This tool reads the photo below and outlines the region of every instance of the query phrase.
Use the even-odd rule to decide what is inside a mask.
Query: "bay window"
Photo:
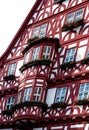
[[[34,93],[33,101],[34,100],[35,101],[39,101],[40,100],[41,92],[42,91],[41,87],[36,87]]]
[[[26,88],[24,92],[23,101],[23,102],[28,101],[30,101],[30,99],[32,88]]]
[[[38,60],[39,57],[40,47],[35,47],[37,48],[34,48],[32,56],[32,60]]]
[[[42,59],[49,59],[50,58],[51,46],[44,46],[43,52]]]

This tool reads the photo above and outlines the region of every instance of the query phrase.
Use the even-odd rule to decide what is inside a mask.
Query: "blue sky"
[[[36,0],[1,0],[0,3],[0,56],[2,55],[10,43],[16,33],[20,27],[26,17]]]

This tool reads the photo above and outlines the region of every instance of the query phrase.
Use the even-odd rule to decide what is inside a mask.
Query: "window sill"
[[[46,60],[47,59],[44,59],[40,60],[36,60],[29,62],[28,63],[23,65],[19,70],[22,72],[28,68],[29,68],[33,66],[42,65],[51,65],[49,64],[53,62],[52,61],[48,59]]]
[[[58,103],[53,103],[51,106],[52,109],[60,108],[64,108],[68,105],[67,104],[66,102],[56,102]]]
[[[28,44],[23,50],[23,52],[22,50],[23,55],[33,46],[46,41],[46,42],[50,43],[48,42],[57,42],[59,46],[59,39],[57,38],[43,37],[42,38],[38,37],[34,38],[36,37],[33,38],[28,40]]]
[[[68,63],[61,64],[60,67],[62,69],[70,68],[74,66],[75,66],[75,62],[66,62]]]
[[[48,105],[45,103],[38,101],[24,101],[26,102],[22,102],[13,106],[12,109],[14,111],[21,108],[26,107],[33,106],[37,106],[42,108],[42,111],[45,111],[47,109]]]
[[[89,104],[89,99],[82,99],[84,100],[79,100],[75,101],[75,104],[78,105],[85,105]]]
[[[15,75],[7,75],[9,76],[5,76],[4,79],[5,81],[14,80],[15,79]]]
[[[84,23],[84,19],[80,19],[78,20],[70,23],[64,24],[63,28],[62,26],[62,31],[65,31],[72,30],[72,29],[82,25]]]

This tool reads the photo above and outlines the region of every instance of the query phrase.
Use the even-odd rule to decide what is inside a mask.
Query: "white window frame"
[[[78,96],[78,100],[87,99],[88,99],[89,95],[89,83],[82,83],[84,84],[80,84],[80,86]],[[87,95],[86,96],[86,94],[87,94]]]
[[[15,99],[15,97],[9,97],[7,100],[6,106],[6,110],[12,109],[10,108],[14,105]]]
[[[32,60],[38,60],[39,58],[40,47],[35,47],[37,48],[34,48],[32,56]]]
[[[65,61],[65,63],[69,62],[74,61],[75,54],[76,52],[76,48],[71,48],[73,49],[68,49],[66,55],[64,63]]]
[[[55,102],[57,103],[58,102],[64,102],[65,100],[66,93],[67,91],[67,87],[62,87],[64,88],[58,88],[56,94]]]
[[[19,104],[21,100],[22,91],[19,91],[18,94],[17,100],[17,104]]]
[[[49,59],[50,57],[50,55],[52,47],[50,46],[44,46],[43,52],[42,59]]]
[[[40,101],[41,94],[42,92],[42,88],[40,87],[36,87],[34,93],[34,95],[33,100],[36,101]]]
[[[82,19],[83,17],[84,9],[83,8],[76,11],[76,20]]]
[[[24,92],[23,101],[23,102],[28,101],[30,101],[30,99],[32,88],[30,86],[29,88],[25,88]]]
[[[14,75],[15,74],[16,64],[17,63],[12,63],[11,65],[10,63],[8,70],[8,75],[7,73],[8,77],[10,75]]]

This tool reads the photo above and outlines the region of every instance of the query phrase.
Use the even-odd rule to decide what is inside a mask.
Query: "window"
[[[32,60],[38,60],[39,55],[40,47],[36,47],[35,49],[34,47],[32,58]]]
[[[67,23],[72,23],[70,22],[76,21],[83,18],[84,9],[82,9],[84,8],[80,9],[74,12],[68,14],[67,21]]]
[[[44,37],[46,33],[47,25],[47,23],[43,24],[41,26],[35,27],[33,32],[32,37],[37,37],[35,36],[40,37]]]
[[[20,92],[22,91],[18,92],[17,103],[18,104],[19,104],[21,100],[21,96],[22,92]]]
[[[64,102],[66,93],[67,88],[65,87],[61,88],[58,88],[57,90],[55,102]]]
[[[42,24],[44,25],[41,25],[39,36],[40,37],[44,37],[46,32],[47,24]]]
[[[68,13],[67,22],[68,23],[73,22],[74,16],[74,12],[69,14]]]
[[[7,73],[8,77],[10,75],[14,75],[16,66],[16,63],[12,63],[11,65],[10,63],[8,70],[8,75]]]
[[[76,20],[78,20],[83,18],[83,9],[79,9],[81,10],[76,11]]]
[[[42,54],[42,59],[49,59],[50,58],[51,46],[44,46],[43,55]]]
[[[67,50],[65,61],[65,62],[69,62],[74,61],[75,51],[76,53],[76,48],[72,48],[72,49]]]
[[[36,87],[35,89],[34,96],[33,100],[35,101],[39,101],[40,100],[41,92],[41,88],[40,87]]]
[[[81,84],[79,89],[78,100],[87,99],[89,94],[89,83],[83,83],[85,84]]]
[[[15,97],[9,97],[7,100],[6,109],[8,110],[13,106],[15,101]]]
[[[40,26],[36,27],[35,26],[32,37],[35,37],[39,35]]]
[[[23,102],[28,101],[30,101],[31,92],[32,88],[26,88],[24,92]]]

